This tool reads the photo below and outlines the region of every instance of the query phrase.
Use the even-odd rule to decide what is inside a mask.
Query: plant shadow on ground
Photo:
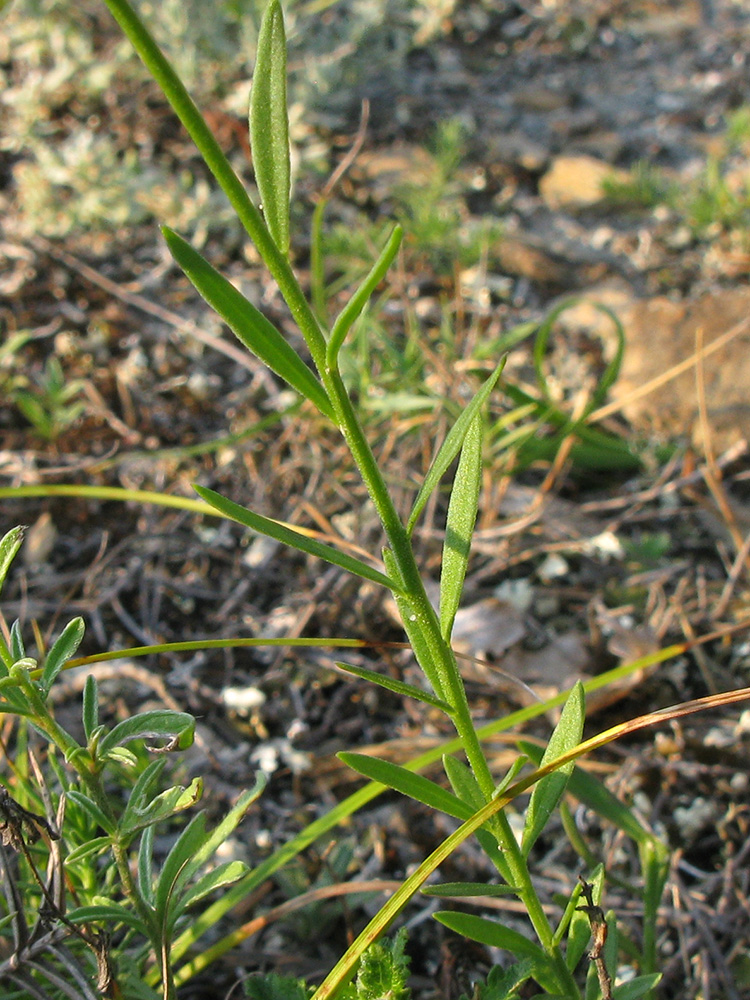
[[[551,415],[590,401],[616,348],[585,331],[550,330],[540,383],[531,348],[541,312],[558,301],[560,273],[501,274],[500,234],[513,225],[513,201],[534,193],[535,169],[472,163],[479,140],[436,118],[421,129],[429,199],[397,185],[373,196],[373,179],[383,166],[351,168],[329,203],[324,243],[331,270],[344,276],[382,244],[382,216],[400,215],[413,232],[390,290],[363,319],[343,359],[403,510],[427,469],[437,429],[447,428],[497,354],[510,350],[504,378],[516,395],[493,399],[488,418],[488,462],[461,639],[472,710],[481,723],[525,703],[526,693],[509,675],[547,695],[616,664],[747,618],[747,584],[735,539],[746,527],[747,460],[729,453],[717,484],[714,463],[678,444],[643,440],[616,417],[604,428],[641,467],[614,460],[602,469],[568,451],[575,439]],[[244,499],[254,508],[376,552],[380,531],[339,439],[255,364],[244,366],[186,335],[184,315],[200,315],[199,333],[222,333],[155,243],[148,213],[166,211],[157,201],[133,217],[115,221],[128,235],[69,228],[65,245],[18,228],[7,231],[9,332],[26,331],[29,339],[0,357],[0,379],[38,400],[37,420],[19,404],[3,408],[2,474],[10,486],[68,481],[190,495],[193,481]],[[371,587],[232,526],[180,510],[52,497],[3,502],[3,522],[29,522],[29,547],[6,592],[5,615],[48,628],[47,642],[72,615],[83,614],[90,630],[81,652],[211,635],[352,635],[377,643],[402,639],[393,610]],[[175,702],[200,718],[201,748],[186,762],[183,782],[208,764],[209,801],[218,814],[259,766],[272,774],[272,788],[244,824],[237,849],[258,861],[353,788],[351,774],[331,755],[343,745],[376,748],[401,762],[449,737],[444,721],[429,710],[346,678],[334,669],[335,650],[230,650],[163,656],[98,669],[109,722],[125,717],[146,700]],[[747,724],[719,712],[631,742],[598,763],[611,786],[669,839],[676,856],[660,928],[664,996],[696,996],[706,978],[716,995],[748,996],[742,868],[747,853]],[[390,797],[354,820],[359,835],[323,841],[267,888],[267,906],[345,878],[399,879],[452,829]],[[372,911],[370,902],[356,898],[280,922],[231,958],[233,963],[184,995],[213,995],[222,976],[230,989],[238,967],[320,977],[339,955],[336,945]],[[595,726],[745,681],[749,653],[742,638],[691,650],[598,706]],[[459,949],[454,934],[410,910],[412,970],[420,995],[458,996],[489,955]],[[638,937],[633,886],[639,868],[632,845],[583,809],[571,816],[585,849],[615,874],[606,901]],[[215,228],[191,220],[210,257],[280,324],[288,325],[278,294],[224,218]],[[301,201],[310,211],[332,164],[318,149],[322,142],[340,158],[357,125],[346,117],[332,127],[316,126],[298,179]],[[519,60],[540,47],[564,67],[576,24],[540,14],[519,23],[508,49]],[[545,897],[569,896],[581,863],[553,825],[537,847]],[[142,110],[142,141],[188,167],[190,200],[207,202],[200,170],[159,105],[162,133],[148,134],[153,116]],[[437,575],[447,497],[436,494],[417,536],[427,576]],[[433,58],[494,43],[495,22],[480,30],[458,20],[456,29],[434,41]],[[485,859],[467,844],[442,874],[465,881],[489,878]],[[378,649],[376,661],[393,675],[415,681],[414,666],[400,649]],[[123,114],[123,154],[141,114],[115,84],[115,116]],[[81,682],[71,675],[61,690],[60,717],[76,711]],[[396,152],[410,171],[417,130],[404,125]],[[469,208],[489,188],[497,210],[486,225]],[[60,400],[49,358],[57,359],[76,395]],[[85,111],[73,103],[56,120],[74,135]],[[507,768],[508,744],[498,738],[490,751],[497,771]],[[357,666],[373,665],[372,653],[349,650],[346,658]],[[253,708],[232,692],[249,688],[261,692]],[[229,122],[227,136],[239,161],[244,151]],[[685,248],[685,274],[695,273],[693,245]],[[714,237],[721,242],[738,219],[735,212]],[[462,252],[445,250],[457,228]],[[370,218],[371,232],[353,223],[363,211]],[[154,94],[136,92],[136,105],[149,106]],[[521,919],[499,901],[510,927]],[[303,266],[310,248],[294,248]]]

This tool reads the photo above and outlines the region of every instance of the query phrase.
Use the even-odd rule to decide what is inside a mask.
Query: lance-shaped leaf
[[[658,984],[662,977],[662,973],[653,973],[640,976],[614,987],[612,994],[613,1000],[639,1000],[643,997],[648,995]]]
[[[638,820],[634,814],[621,802],[593,775],[578,766],[574,766],[567,787],[569,793],[600,816],[613,824],[641,845],[652,842],[654,837]],[[525,740],[518,740],[518,748],[535,763],[536,767],[540,765],[543,754],[542,748]]]
[[[89,741],[93,732],[97,729],[99,724],[98,703],[98,687],[96,679],[93,674],[87,676],[84,688],[82,703],[82,718],[85,736],[87,741]]]
[[[17,526],[6,533],[0,541],[0,589],[1,589],[10,566],[22,543],[25,530],[23,526]]]
[[[94,921],[100,921],[122,923],[132,927],[145,935],[147,930],[142,920],[135,912],[120,904],[108,900],[101,903],[79,907],[66,913],[66,920],[75,923],[88,923]]]
[[[465,436],[450,498],[442,558],[440,586],[440,626],[443,637],[449,642],[462,592],[476,517],[481,480],[482,456],[482,429],[481,418],[478,413],[471,422]]]
[[[460,450],[470,425],[495,386],[506,361],[503,360],[489,377],[456,421],[446,437],[430,467],[416,499],[407,524],[407,530],[410,535],[430,496]]]
[[[289,253],[290,156],[286,85],[286,41],[282,9],[279,0],[270,0],[264,13],[259,34],[250,101],[249,124],[251,150],[256,181],[267,226],[278,248],[287,257]]]
[[[327,348],[326,357],[327,364],[332,368],[336,365],[339,352],[348,332],[369,301],[377,286],[385,276],[400,246],[403,234],[401,226],[396,226],[371,270],[337,318],[333,326]]]
[[[450,714],[452,713],[451,705],[414,686],[368,669],[338,661],[336,661],[336,666],[342,670],[353,675],[376,684],[399,695],[416,699]]]
[[[514,886],[484,883],[464,882],[451,882],[434,884],[423,887],[421,891],[425,895],[443,898],[456,898],[493,897],[511,894],[517,891]]]
[[[79,617],[70,621],[51,648],[46,657],[40,683],[41,692],[46,697],[55,679],[67,660],[72,658],[84,636],[85,626],[83,619]]]
[[[531,848],[542,831],[564,792],[574,765],[573,760],[541,779],[533,789],[526,815],[522,838],[522,852],[526,858]],[[558,723],[550,739],[541,761],[542,767],[571,750],[581,741],[585,714],[585,696],[582,684],[578,681],[573,688],[564,706]]]
[[[393,763],[367,755],[350,752],[342,752],[337,755],[346,764],[367,778],[376,781],[424,804],[460,819],[466,819],[473,815],[473,809],[450,792],[423,776]]]
[[[317,406],[319,410],[331,419],[335,420],[332,408],[325,391],[313,373],[273,324],[201,255],[176,233],[164,225],[162,232],[173,257],[205,301],[212,307],[232,330],[243,345],[290,385]]]
[[[486,945],[509,951],[518,956],[526,956],[537,960],[544,966],[549,966],[550,962],[542,948],[520,933],[495,921],[477,915],[451,911],[439,911],[434,914],[435,919],[447,927],[468,938]]]
[[[166,709],[145,712],[116,724],[100,741],[97,750],[97,756],[103,759],[112,750],[136,739],[158,739],[166,741],[166,745],[158,750],[182,750],[192,745],[195,729],[195,718],[189,714]]]
[[[365,563],[326,544],[305,535],[285,525],[251,511],[223,497],[214,491],[204,487],[193,486],[197,493],[208,503],[226,516],[258,532],[308,554],[321,558],[354,574],[394,590],[397,586],[390,578]]]

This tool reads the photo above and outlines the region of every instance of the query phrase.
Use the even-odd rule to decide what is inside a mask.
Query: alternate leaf
[[[81,642],[85,631],[85,624],[83,618],[78,617],[69,622],[51,648],[46,656],[42,673],[39,683],[42,693],[46,697],[55,679],[66,662],[73,656]]]
[[[640,998],[645,996],[658,985],[662,977],[662,973],[653,973],[636,977],[629,981],[613,988],[613,1000],[640,1000]]]
[[[469,425],[463,443],[449,503],[441,566],[439,615],[441,632],[445,640],[449,641],[462,593],[476,517],[481,481],[482,457],[482,428],[481,417],[478,412]]]
[[[370,756],[351,752],[342,752],[337,755],[343,762],[359,773],[368,778],[379,782],[415,800],[460,819],[469,819],[473,814],[472,808],[448,791],[425,777],[391,762]]]
[[[201,777],[194,778],[188,786],[173,786],[154,796],[152,791],[165,762],[164,758],[159,758],[148,766],[134,787],[118,826],[119,833],[124,839],[128,839],[136,833],[196,804],[202,796],[203,784]],[[151,768],[155,768],[153,773],[148,773]],[[157,764],[161,766],[156,770]]]
[[[195,729],[195,718],[187,713],[165,709],[146,712],[116,724],[101,740],[98,747],[98,756],[103,758],[113,749],[136,739],[157,739],[167,741],[163,747],[153,748],[162,751],[182,750],[192,745]]]
[[[259,533],[266,535],[294,548],[338,566],[352,573],[393,590],[397,589],[393,580],[360,560],[278,522],[251,511],[231,501],[210,489],[196,485],[194,488],[201,498],[226,516]]]
[[[139,916],[133,911],[119,904],[110,902],[79,907],[68,911],[65,915],[67,920],[73,923],[87,923],[95,921],[125,923],[147,936],[148,932]]]
[[[78,805],[109,835],[114,835],[115,831],[115,825],[103,812],[97,804],[85,794],[75,789],[69,789],[66,797]]]
[[[79,846],[68,853],[65,858],[65,862],[66,866],[88,857],[102,852],[111,848],[111,838],[108,836],[93,838],[93,839]]]
[[[435,919],[445,926],[470,939],[489,946],[506,950],[516,955],[530,957],[548,967],[550,962],[542,948],[520,933],[497,922],[477,915],[453,911],[439,911],[434,914]]]
[[[150,906],[154,905],[153,853],[155,830],[154,825],[145,828],[141,836],[138,853],[138,885],[140,893]]]
[[[563,794],[575,763],[571,761],[544,777],[534,786],[527,811],[522,837],[522,854],[527,857],[533,845],[541,833]],[[551,736],[541,761],[542,767],[571,750],[581,741],[585,714],[585,695],[583,686],[579,680],[573,688],[562,710],[560,719]]]
[[[464,762],[451,755],[443,755],[442,762],[446,774],[455,794],[475,811],[481,808],[486,804],[486,800],[472,771]]]
[[[449,704],[412,685],[365,668],[338,661],[336,661],[336,666],[342,670],[353,675],[376,684],[399,695],[416,699],[450,714],[452,710]]]
[[[496,385],[505,363],[504,359],[489,377],[456,421],[443,442],[429,469],[415,501],[407,525],[407,532],[411,533],[426,503],[459,451],[470,425]]]
[[[85,735],[87,742],[91,739],[91,735],[98,726],[98,685],[95,677],[91,674],[87,676],[84,688],[82,703],[82,718]]]
[[[490,897],[501,896],[517,892],[515,887],[507,885],[501,885],[486,883],[460,882],[452,882],[450,883],[442,883],[424,886],[421,891],[425,895],[445,898],[464,897]]]
[[[612,823],[638,843],[642,844],[653,841],[653,836],[646,828],[642,826],[633,813],[621,802],[593,775],[576,765],[571,772],[567,789],[572,796],[602,817]],[[518,740],[518,746],[538,767],[541,763],[543,752],[542,748],[525,740]]]
[[[326,360],[329,367],[335,367],[339,352],[348,332],[369,301],[377,286],[385,276],[400,246],[403,234],[401,226],[396,226],[372,268],[360,286],[338,316],[333,326],[327,347]]]
[[[301,358],[272,323],[201,255],[176,233],[164,225],[162,232],[173,257],[205,301],[215,310],[245,347],[328,417],[335,422],[334,412],[324,388]]]
[[[251,150],[256,181],[261,200],[261,206],[269,231],[277,246],[286,257],[289,253],[290,169],[290,156],[286,85],[286,42],[282,8],[279,0],[270,0],[264,13],[259,34],[250,101],[249,124]]]
[[[0,591],[1,591],[10,566],[22,543],[25,531],[24,526],[16,526],[6,533],[0,541]]]
[[[249,871],[248,866],[243,861],[235,860],[218,865],[214,870],[207,873],[192,886],[184,895],[181,901],[181,908],[187,908],[219,888],[233,883]]]
[[[560,924],[555,933],[555,943],[561,943],[565,921],[569,919],[565,950],[565,959],[567,967],[572,971],[576,968],[584,953],[591,938],[591,929],[589,917],[580,906],[582,900],[580,881],[575,887],[562,918]],[[599,905],[601,901],[604,876],[604,867],[600,864],[587,880],[593,887],[593,897],[595,905]]]

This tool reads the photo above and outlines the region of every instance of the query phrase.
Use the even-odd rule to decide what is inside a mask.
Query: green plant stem
[[[464,687],[453,651],[441,634],[438,617],[426,593],[406,529],[398,515],[388,490],[339,373],[335,367],[323,372],[323,380],[337,414],[342,431],[382,523],[401,577],[402,586],[437,670],[436,694],[451,704],[453,721],[468,761],[486,799],[490,801],[496,787],[473,722]],[[517,887],[541,944],[555,962],[561,982],[574,996],[579,996],[574,980],[553,940],[553,931],[535,889],[527,866],[506,816],[501,812],[495,816],[492,826],[513,884]],[[497,859],[501,872],[504,865]]]
[[[317,320],[304,295],[285,256],[276,245],[261,214],[254,204],[179,77],[127,0],[104,0],[110,11],[161,89],[226,196],[276,282],[306,342],[318,371],[322,373],[325,363],[325,340]]]

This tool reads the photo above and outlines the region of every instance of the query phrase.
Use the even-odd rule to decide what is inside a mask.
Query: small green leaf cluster
[[[188,786],[174,785],[163,788],[168,753],[187,749],[194,740],[195,720],[190,714],[166,709],[145,711],[110,726],[100,723],[98,686],[93,674],[86,679],[82,707],[82,744],[56,720],[49,697],[57,678],[76,653],[84,637],[84,621],[78,617],[67,624],[39,664],[26,650],[18,621],[12,623],[8,643],[0,637],[0,712],[20,718],[19,744],[15,757],[16,780],[7,779],[0,808],[4,842],[18,850],[26,863],[24,900],[28,910],[6,913],[5,927],[13,927],[17,945],[33,908],[46,909],[46,919],[61,936],[75,936],[93,947],[101,926],[127,928],[136,936],[127,942],[131,952],[149,943],[159,964],[151,974],[142,961],[143,986],[151,976],[161,980],[164,1000],[175,997],[169,950],[176,929],[188,909],[247,874],[247,866],[238,860],[212,866],[212,859],[263,790],[264,780],[242,795],[215,829],[208,829],[205,812],[198,812],[184,827],[160,866],[154,852],[156,826],[174,820],[201,800],[202,780],[195,777]],[[35,764],[36,784],[22,777],[25,733],[28,726],[47,739],[46,764]],[[0,539],[0,590],[22,542],[23,529],[17,526]],[[55,899],[38,874],[40,866],[32,863],[31,846],[38,843],[40,830],[48,834],[47,868],[54,872]],[[69,884],[75,886],[75,901],[66,899],[61,879],[64,866]],[[104,945],[96,957],[114,970],[110,952]],[[30,957],[19,947],[13,961],[19,968]],[[108,990],[116,980],[116,972],[109,972]],[[31,802],[47,817],[28,808]],[[118,790],[128,789],[124,801]],[[7,970],[0,966],[0,982]],[[6,868],[6,878],[17,878]],[[138,872],[132,877],[131,862]]]

